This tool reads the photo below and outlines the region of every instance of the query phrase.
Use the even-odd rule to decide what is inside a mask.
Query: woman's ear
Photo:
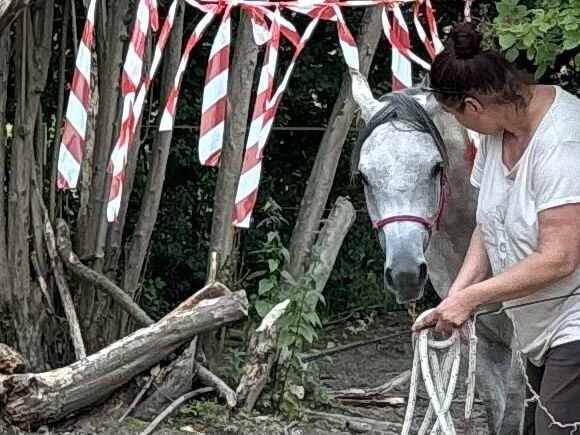
[[[476,99],[472,97],[466,97],[464,101],[465,110],[474,114],[480,114],[483,110],[483,105]]]

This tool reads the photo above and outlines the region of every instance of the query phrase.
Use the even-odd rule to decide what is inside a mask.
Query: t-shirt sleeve
[[[475,188],[480,189],[481,181],[484,169],[487,151],[486,141],[485,137],[481,135],[477,135],[477,139],[479,143],[476,154],[471,173],[470,180],[471,183]],[[471,144],[468,146],[472,146]]]
[[[563,141],[551,146],[540,155],[534,167],[533,182],[533,188],[535,192],[536,210],[538,212],[551,208],[574,203],[580,203],[580,141]]]

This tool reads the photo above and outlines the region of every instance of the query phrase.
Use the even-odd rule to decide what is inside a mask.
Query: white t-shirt
[[[500,274],[536,251],[538,246],[538,213],[550,208],[573,203],[580,203],[580,99],[556,86],[555,101],[547,112],[523,155],[511,171],[506,168],[502,159],[502,135],[482,136],[471,177],[471,182],[479,191],[477,214],[477,223],[481,231],[494,275]],[[547,350],[555,346],[580,339],[580,295],[567,298],[539,303],[505,311],[513,321],[517,346],[535,365],[541,365]],[[571,276],[551,286],[526,297],[504,303],[505,308],[523,303],[580,292],[580,268]]]

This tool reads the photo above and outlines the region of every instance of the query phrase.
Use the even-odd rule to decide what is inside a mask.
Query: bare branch
[[[154,323],[152,319],[133,301],[133,299],[106,277],[83,264],[72,250],[72,245],[70,239],[70,232],[68,226],[64,220],[58,218],[56,228],[58,241],[57,245],[61,257],[69,269],[79,278],[93,285],[107,294],[141,326],[148,326]]]
[[[69,325],[70,333],[77,360],[87,357],[74,304],[68,286],[57,250],[56,245],[56,240],[48,212],[45,206],[39,189],[36,186],[35,193],[35,197],[42,210],[44,217],[44,234],[51,265],[55,278],[56,283]]]

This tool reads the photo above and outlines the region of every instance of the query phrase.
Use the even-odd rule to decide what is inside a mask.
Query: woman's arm
[[[421,321],[412,327],[416,331],[435,325],[435,331],[449,331],[462,325],[478,306],[496,302],[502,302],[530,295],[574,273],[580,265],[580,204],[571,204],[545,210],[539,213],[539,246],[538,250],[505,272],[479,283],[470,285],[462,290],[457,290]]]
[[[477,225],[473,232],[470,243],[461,268],[454,282],[449,290],[449,295],[454,293],[469,286],[480,282],[487,278],[490,274],[491,268],[481,232]]]
[[[539,214],[539,247],[537,251],[523,260],[512,268],[497,276],[466,288],[473,297],[475,306],[496,302],[508,301],[530,295],[557,282],[575,272],[580,265],[580,204],[572,204],[545,210]]]

